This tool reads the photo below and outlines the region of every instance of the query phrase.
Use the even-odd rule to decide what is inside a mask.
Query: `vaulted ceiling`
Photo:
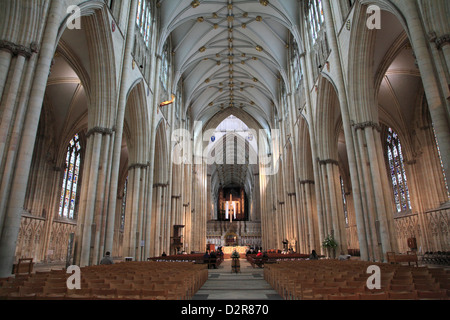
[[[287,57],[289,40],[292,34],[298,39],[299,2],[295,0],[250,1],[246,0],[184,0],[180,1],[160,0],[163,33],[161,39],[160,47],[170,38],[173,47],[175,75],[174,88],[178,85],[179,81],[183,81],[185,101],[184,112],[190,112],[192,119],[206,123],[218,113],[228,108],[240,108],[256,120],[263,128],[269,128],[278,105],[280,82],[287,79],[288,62]]]

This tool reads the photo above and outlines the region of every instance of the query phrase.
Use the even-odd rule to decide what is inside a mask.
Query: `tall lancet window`
[[[293,71],[294,80],[296,88],[298,88],[300,84],[303,74],[301,66],[300,56],[300,52],[298,44],[294,40],[293,49],[293,55],[292,59]]]
[[[449,189],[447,179],[445,172],[444,166],[440,150],[439,145],[434,127],[434,123],[432,126],[436,145],[438,154],[441,167],[446,190],[447,192],[447,196],[449,196]]]
[[[308,9],[308,20],[310,28],[311,36],[314,43],[317,40],[319,32],[321,29],[324,22],[324,16],[322,0],[309,0]]]
[[[393,188],[394,198],[395,203],[397,212],[407,211],[411,209],[410,197],[407,183],[407,179],[405,171],[404,160],[401,144],[398,135],[389,127],[387,137],[387,155],[390,175]]]
[[[347,203],[346,195],[344,181],[341,175],[340,177],[341,191],[343,203],[344,214],[345,218],[346,225],[348,226],[349,224],[348,214]]]
[[[151,8],[150,4],[148,0],[139,0],[138,3],[138,10],[136,19],[136,23],[141,34],[147,47],[148,47],[150,42],[151,24],[152,21]]]
[[[124,231],[125,221],[126,204],[127,194],[127,190],[128,178],[127,176],[124,186],[124,188],[122,202],[121,214],[120,225],[120,230]]]
[[[169,77],[169,61],[168,50],[168,46],[167,44],[163,52],[161,60],[161,81],[163,85],[164,89],[168,90],[167,89]]]
[[[76,210],[77,193],[79,185],[80,170],[81,160],[81,147],[78,133],[73,138],[69,143],[66,155],[65,168],[60,200],[59,209],[59,216],[65,218],[74,219]]]

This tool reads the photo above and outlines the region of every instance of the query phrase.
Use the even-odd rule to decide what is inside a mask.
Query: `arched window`
[[[148,0],[139,0],[138,5],[138,10],[137,14],[136,23],[141,34],[147,47],[148,47],[150,42],[151,24],[152,21],[151,8],[150,4]]]
[[[81,147],[78,133],[73,138],[69,143],[66,155],[65,169],[62,187],[59,208],[59,216],[64,218],[75,219],[75,214],[76,204],[78,187],[80,174],[81,154]]]
[[[387,156],[389,168],[389,172],[393,188],[394,198],[395,203],[397,212],[401,212],[411,210],[411,207],[409,191],[407,183],[407,179],[405,171],[403,154],[401,144],[398,135],[389,127],[387,137],[387,142],[386,146],[387,150]]]
[[[314,43],[317,40],[319,32],[321,29],[324,22],[324,15],[322,1],[320,0],[309,0],[308,9],[308,20],[310,28],[311,36]]]

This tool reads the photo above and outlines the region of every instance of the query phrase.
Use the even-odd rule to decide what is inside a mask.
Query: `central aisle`
[[[227,259],[220,265],[218,269],[209,269],[209,277],[207,281],[204,285],[193,298],[193,300],[283,300],[278,294],[264,279],[264,269],[257,268],[253,268],[246,259],[240,259],[241,273],[231,273],[231,259]]]

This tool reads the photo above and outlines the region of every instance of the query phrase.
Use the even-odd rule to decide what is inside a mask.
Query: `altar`
[[[225,259],[229,259],[234,250],[235,250],[240,254],[241,258],[244,258],[246,253],[249,249],[249,247],[247,246],[224,246],[226,247],[222,247],[222,252],[224,253],[224,257]]]

